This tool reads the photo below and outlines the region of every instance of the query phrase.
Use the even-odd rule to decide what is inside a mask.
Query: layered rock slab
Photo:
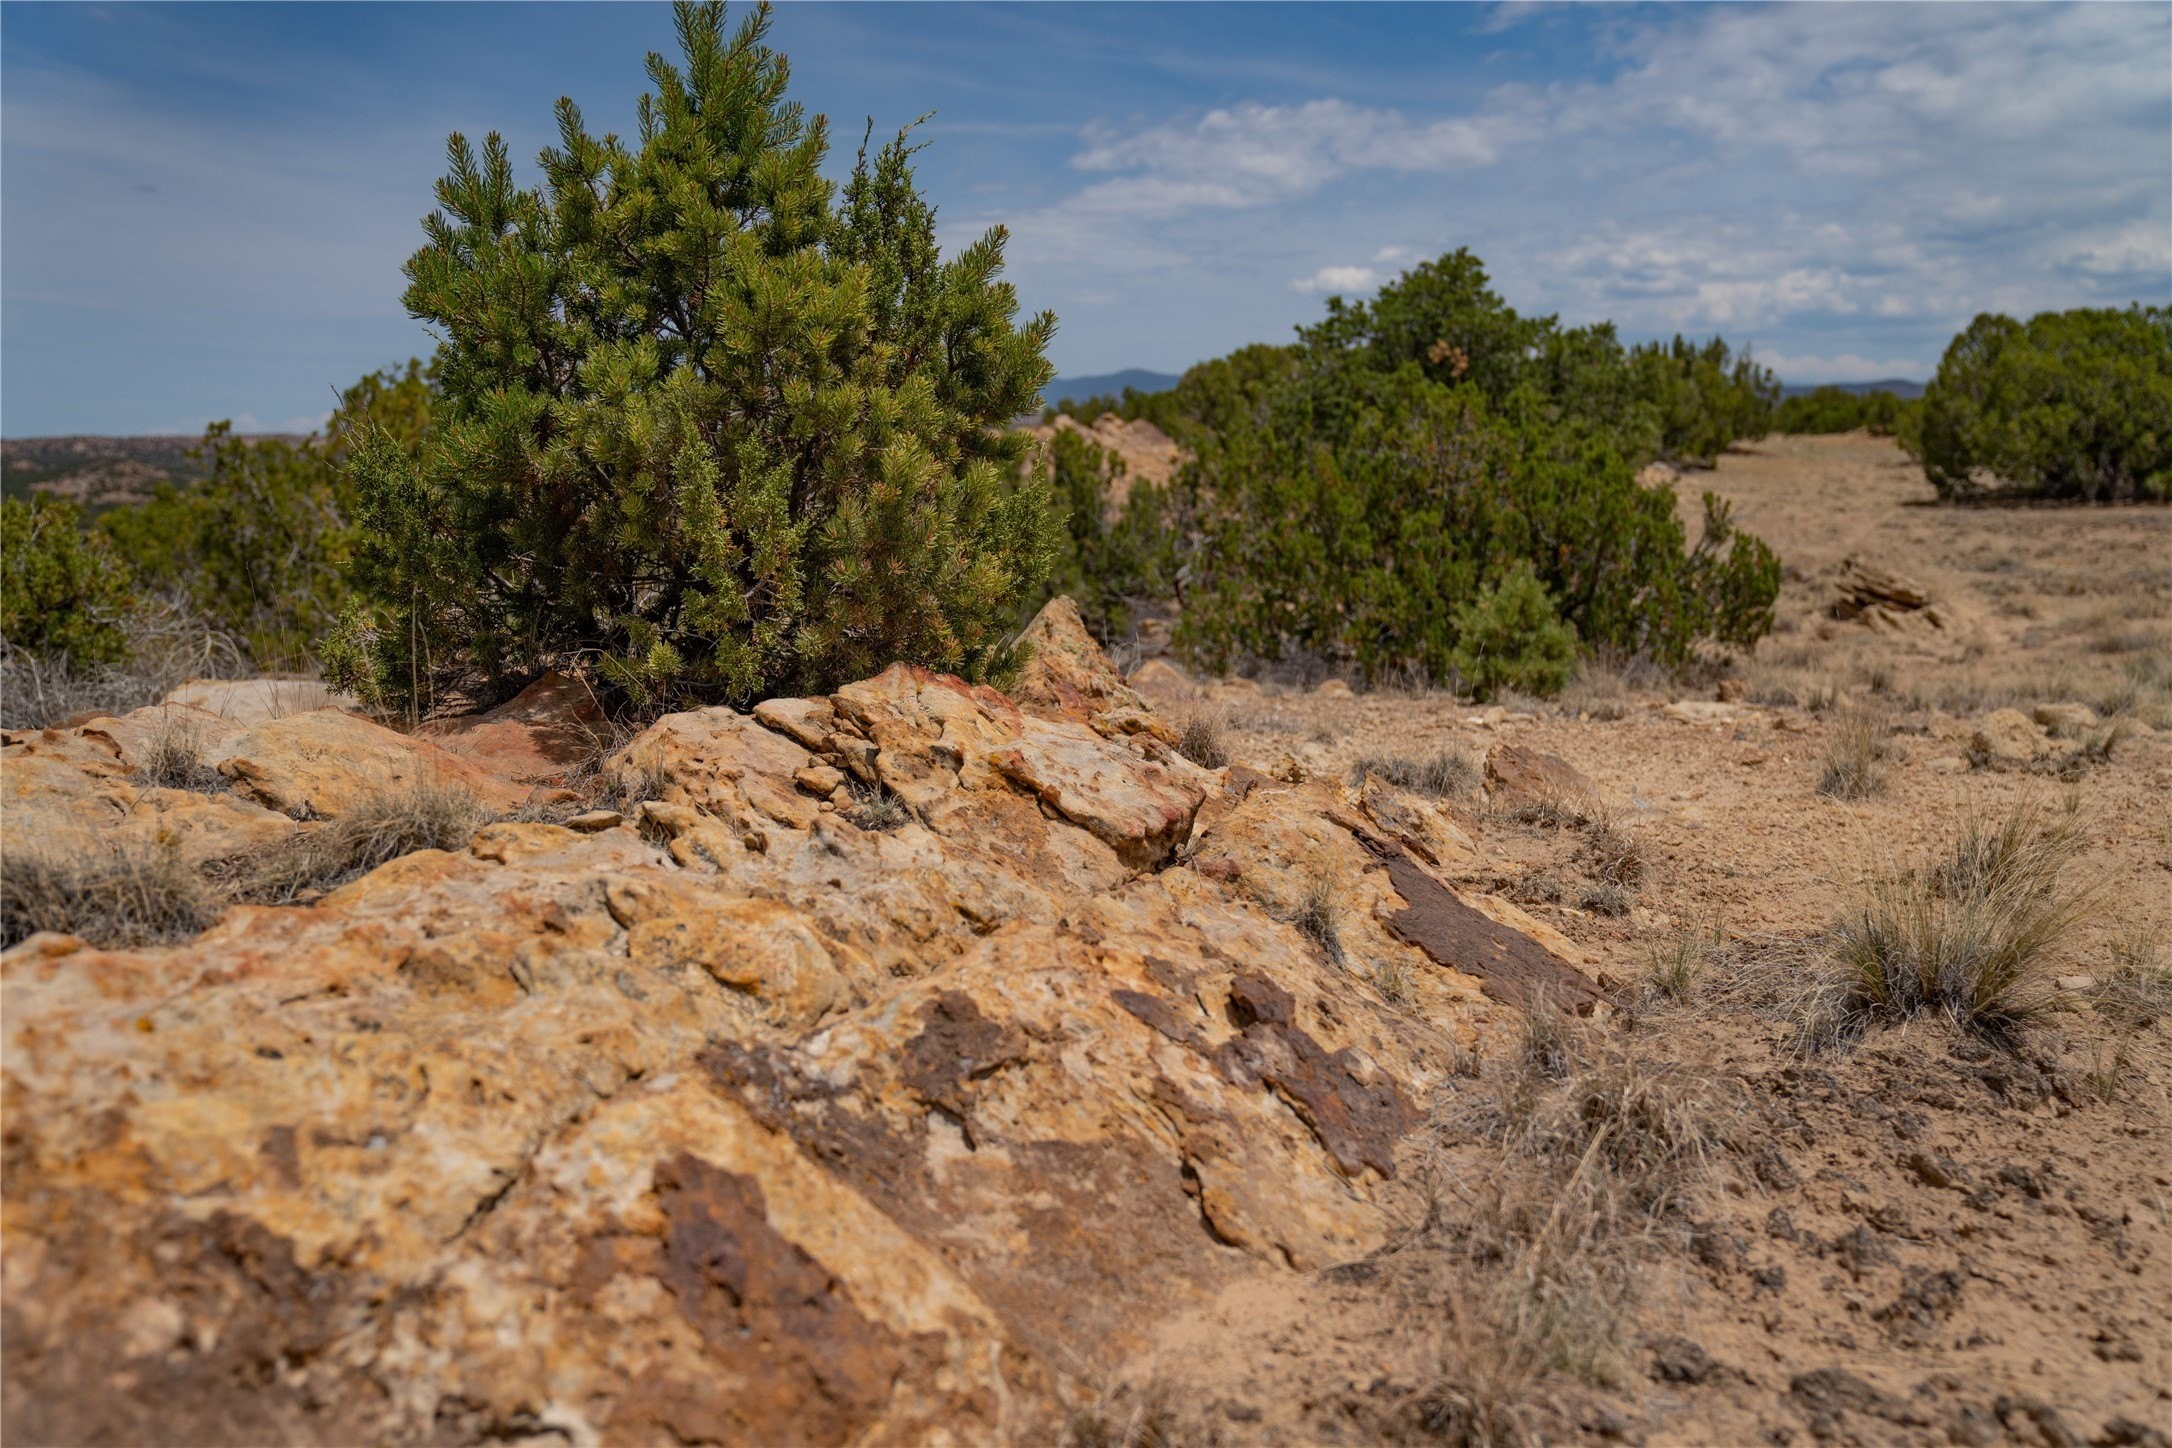
[[[185,948],[113,953],[42,935],[4,956],[6,1424],[8,1441],[457,1441],[552,1434],[574,1442],[974,1442],[1046,1437],[1090,1380],[1178,1302],[1242,1273],[1323,1266],[1376,1247],[1391,1227],[1384,1200],[1422,1102],[1499,1007],[1388,928],[1407,902],[1349,827],[1440,840],[1411,802],[1196,770],[1143,731],[1023,711],[998,693],[898,668],[830,697],[667,717],[610,762],[648,787],[622,826],[587,835],[535,822],[490,825],[465,850],[411,854],[305,908],[241,909]],[[1340,872],[1347,924],[1333,952],[1294,927],[1285,905],[1319,871]],[[904,823],[874,831],[831,797],[824,770],[905,802]],[[1399,1005],[1378,984],[1390,967],[1415,983]]]

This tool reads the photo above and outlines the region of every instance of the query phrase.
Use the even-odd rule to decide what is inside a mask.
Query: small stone
[[[2003,708],[1984,716],[1972,734],[1971,747],[1974,752],[1997,762],[2026,762],[2034,759],[2045,750],[2045,741],[2032,720],[2017,709]]]
[[[1925,766],[1930,772],[1938,774],[1960,774],[1968,771],[1969,765],[1966,759],[1956,756],[1940,756],[1927,761]]]
[[[614,828],[624,822],[621,812],[605,809],[586,811],[565,821],[565,828],[582,833],[595,833]]]
[[[841,771],[829,765],[817,763],[797,770],[793,777],[798,786],[811,794],[821,797],[831,796],[844,782],[844,776]]]
[[[2078,992],[2090,990],[2098,984],[2096,977],[2086,974],[2078,974],[2058,977],[2055,983],[2060,990],[2070,992]]]
[[[1348,699],[1354,697],[1353,691],[1347,683],[1338,679],[1327,679],[1317,686],[1315,693],[1318,697],[1329,699]]]

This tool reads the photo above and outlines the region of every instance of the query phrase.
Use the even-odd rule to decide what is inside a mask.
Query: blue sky
[[[842,169],[866,116],[882,131],[933,109],[920,174],[951,245],[1000,220],[1013,230],[1010,272],[1027,306],[1062,318],[1051,356],[1065,376],[1142,366],[1171,371],[1314,318],[1327,292],[1364,293],[1414,260],[1469,244],[1513,305],[1579,322],[1613,317],[1631,337],[1717,331],[1753,346],[1790,381],[1929,373],[1949,336],[1977,311],[2172,301],[2172,5],[1476,6],[791,4],[780,9],[771,42],[792,57],[796,96],[832,117]],[[0,432],[190,431],[229,415],[245,428],[314,426],[344,382],[431,345],[397,301],[449,131],[500,130],[526,159],[547,142],[555,97],[573,96],[595,126],[629,130],[646,51],[670,48],[670,13],[654,5],[56,5],[0,4]]]

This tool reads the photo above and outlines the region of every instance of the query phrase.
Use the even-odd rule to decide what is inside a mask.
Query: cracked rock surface
[[[1107,663],[1054,626],[1023,701],[902,665],[830,696],[666,716],[604,765],[646,788],[614,828],[492,823],[461,850],[411,853],[303,907],[239,907],[187,945],[116,953],[41,934],[3,955],[7,1442],[456,1442],[549,1435],[574,1443],[1043,1441],[1162,1317],[1244,1275],[1317,1269],[1373,1250],[1391,1227],[1383,1202],[1428,1092],[1510,1007],[1397,931],[1399,878],[1448,891],[1423,861],[1469,839],[1422,799],[1189,764],[1142,701],[1092,683]],[[0,760],[11,836],[23,820],[160,819],[200,859],[297,826],[275,812],[302,798],[324,815],[403,771],[435,765],[465,781],[483,764],[330,708],[249,725],[197,719],[229,796],[131,786],[127,754],[157,712],[9,738]],[[1346,910],[1335,950],[1293,927],[1291,904],[1317,874],[1340,881]],[[846,784],[896,796],[903,824],[863,826]],[[1495,925],[1528,967],[1584,978],[1542,942]],[[1374,986],[1386,964],[1412,984],[1396,1003]],[[518,798],[521,781],[485,776],[485,798]]]

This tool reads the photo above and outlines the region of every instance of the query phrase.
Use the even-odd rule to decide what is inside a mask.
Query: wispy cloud
[[[1428,252],[1474,243],[1524,306],[1623,321],[1630,330],[1725,329],[1734,332],[1855,325],[1866,335],[1949,332],[1973,312],[2172,296],[2172,94],[2163,59],[2172,40],[2172,9],[2162,6],[2027,7],[1806,5],[1684,9],[1598,28],[1602,75],[1493,87],[1463,110],[1430,116],[1327,97],[1292,104],[1232,103],[1195,115],[1087,127],[1070,165],[1091,180],[1067,197],[1016,219],[1020,258],[1143,272],[1221,266],[1235,249],[1269,250],[1248,213],[1272,212],[1272,231],[1299,264],[1282,271],[1288,293],[1366,292],[1394,272],[1383,259],[1358,263],[1381,233],[1426,237]],[[1507,6],[1485,28],[1506,29],[1531,17]]]

